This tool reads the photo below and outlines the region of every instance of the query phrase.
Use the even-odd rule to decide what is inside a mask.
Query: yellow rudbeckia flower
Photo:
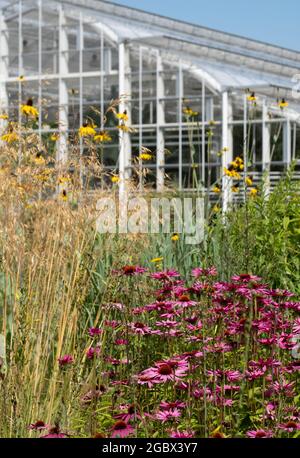
[[[252,178],[250,177],[246,177],[245,180],[246,185],[248,186],[252,186],[253,182]]]
[[[198,116],[199,113],[198,112],[193,110],[189,107],[185,107],[184,109],[183,107],[183,113],[188,117],[194,117]]]
[[[116,115],[117,119],[121,120],[126,122],[126,120],[127,122],[129,118],[126,110],[122,113],[117,113]]]
[[[58,183],[61,184],[69,183],[71,180],[69,176],[61,176],[59,177],[58,178]]]
[[[141,159],[145,161],[149,161],[151,160],[153,156],[151,154],[147,153],[141,153],[139,157]]]
[[[216,193],[220,193],[221,191],[221,190],[220,186],[217,185],[212,188],[212,192]]]
[[[108,142],[112,141],[112,138],[107,132],[103,131],[98,134],[95,135],[94,140],[97,142],[101,143]]]
[[[32,161],[37,165],[44,165],[46,161],[45,161],[44,157],[43,157],[41,152],[37,152],[35,156]]]
[[[130,128],[124,124],[121,124],[117,126],[119,130],[122,130],[124,132],[130,132]]]
[[[42,170],[42,172],[38,175],[36,177],[39,181],[44,182],[48,181],[48,180],[51,176],[52,173],[51,170],[46,168],[47,169]]]
[[[53,133],[50,138],[52,142],[53,140],[54,142],[58,140],[59,138],[59,134],[57,133]]]
[[[251,197],[255,197],[257,195],[258,191],[256,188],[251,188],[249,192]]]
[[[1,136],[1,140],[9,144],[14,142],[18,141],[19,137],[18,137],[17,133],[13,132],[9,132]]]
[[[94,127],[86,123],[84,124],[79,129],[79,136],[82,137],[93,137],[96,135],[96,131]]]
[[[28,117],[37,118],[39,115],[38,109],[33,106],[33,102],[31,98],[26,102],[26,104],[21,105],[21,112]]]
[[[278,103],[278,106],[282,109],[286,108],[286,106],[287,108],[289,104],[288,103],[283,97]]]
[[[251,102],[256,102],[257,100],[257,98],[254,92],[252,92],[249,96],[248,94],[247,100]]]
[[[64,201],[67,201],[68,199],[67,191],[65,190],[63,190],[60,195],[60,199]]]
[[[232,178],[234,178],[238,180],[241,179],[241,175],[235,170],[230,170],[226,168],[224,168],[224,174],[229,177]]]
[[[159,262],[163,261],[164,258],[162,257],[156,257],[158,258],[154,258],[149,262],[154,263],[161,263]]]

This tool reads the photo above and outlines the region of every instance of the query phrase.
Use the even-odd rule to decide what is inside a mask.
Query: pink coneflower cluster
[[[134,433],[134,429],[130,424],[125,422],[126,421],[119,420],[112,426],[111,431],[111,437],[114,438],[123,438],[128,437],[128,436],[133,434]]]
[[[161,410],[168,411],[174,409],[181,410],[186,408],[186,403],[182,401],[178,400],[172,402],[162,401],[159,406]]]
[[[295,335],[295,334],[300,336],[300,318],[298,318],[294,321],[292,330],[294,335]]]
[[[173,278],[180,277],[180,273],[177,271],[173,269],[168,270],[154,273],[151,274],[151,277],[155,279],[160,280],[167,282]]]
[[[96,357],[99,357],[101,353],[101,351],[100,347],[96,346],[97,347],[91,347],[88,349],[86,354],[87,358],[88,359],[92,359]]]
[[[226,380],[230,382],[239,381],[243,379],[243,375],[241,372],[234,370],[222,370],[218,369],[216,370],[208,370],[207,373],[208,376],[211,376],[215,378],[226,378]]]
[[[49,428],[49,425],[45,424],[44,422],[39,420],[40,421],[36,421],[36,422],[29,425],[29,429],[32,430],[39,431],[44,430]]]
[[[144,268],[139,266],[131,265],[125,265],[119,270],[114,270],[113,273],[116,274],[123,276],[132,276],[142,274],[146,272],[148,270]]]
[[[114,345],[120,346],[124,345],[124,346],[128,345],[129,341],[126,339],[121,338],[117,338],[114,343],[116,344]]]
[[[67,433],[62,431],[58,425],[53,426],[46,424],[42,421],[38,421],[29,425],[29,429],[32,430],[42,432],[40,431],[48,430],[48,433],[42,436],[39,437],[42,438],[48,438],[46,439],[52,438],[56,438],[54,439],[61,438],[65,438],[69,437],[69,433],[68,435]]]
[[[120,310],[118,311],[124,310],[125,306],[124,304],[120,303],[109,303],[104,306],[104,307],[108,309],[109,310]]]
[[[213,277],[217,276],[217,269],[214,267],[211,267],[207,268],[194,268],[192,271],[192,276],[195,277],[203,277],[201,276],[208,277]]]
[[[172,409],[159,411],[154,415],[154,418],[162,422],[163,423],[173,420],[177,420],[181,416],[181,412],[179,409],[175,408]]]
[[[247,437],[254,439],[262,439],[269,438],[273,437],[273,432],[271,431],[261,429],[257,430],[247,431]]]
[[[288,421],[287,423],[281,424],[278,425],[278,428],[290,433],[294,432],[298,430],[300,430],[300,423],[298,423],[294,421]]]
[[[127,423],[131,421],[139,420],[142,418],[137,407],[133,404],[126,404],[124,405],[120,405],[119,407],[120,413],[114,415],[115,420],[116,419],[121,420]]]
[[[91,327],[90,329],[89,327],[89,333],[90,337],[95,337],[100,336],[103,332],[104,331],[99,328],[95,327]]]
[[[109,425],[105,434],[110,437],[123,437],[156,432],[175,438],[189,438],[197,435],[217,438],[241,436],[251,438],[294,437],[300,431],[300,414],[296,405],[297,383],[300,367],[300,358],[295,358],[300,332],[300,303],[292,300],[293,295],[287,291],[269,288],[260,277],[250,274],[235,275],[228,281],[217,281],[217,269],[200,267],[193,269],[186,282],[174,268],[152,273],[141,267],[128,265],[115,272],[119,276],[113,280],[125,286],[120,296],[121,306],[104,306],[104,316],[100,317],[101,328],[89,328],[89,341],[84,348],[88,348],[87,359],[97,358],[96,364],[101,364],[101,372],[97,374],[105,385],[105,399],[111,399],[110,417],[115,423]],[[94,404],[103,393],[96,396],[92,390],[83,405]],[[66,355],[59,359],[62,367],[73,362],[72,355]],[[149,292],[139,288],[140,274],[145,274],[142,279],[143,285],[149,279]],[[98,343],[97,339],[102,333],[104,338]],[[92,367],[89,362],[87,372]],[[237,418],[241,421],[235,424]]]
[[[170,431],[170,437],[173,438],[179,439],[182,438],[191,438],[195,437],[195,433],[192,431],[184,431],[173,430],[175,431]]]
[[[129,328],[134,334],[139,335],[146,335],[151,333],[151,328],[145,324],[141,322],[136,322],[129,324]]]
[[[58,359],[59,365],[62,367],[72,364],[74,361],[74,359],[72,355],[66,354]]]
[[[154,366],[141,372],[138,377],[138,383],[142,385],[145,384],[150,387],[156,384],[159,384],[167,382],[172,382],[179,381],[187,375],[188,367],[188,362],[185,359],[181,360],[168,360],[154,363]]]

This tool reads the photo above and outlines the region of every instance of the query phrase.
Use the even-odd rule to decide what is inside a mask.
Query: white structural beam
[[[222,157],[222,178],[223,200],[222,204],[223,206],[223,213],[226,213],[232,200],[232,193],[231,189],[232,183],[232,179],[224,174],[224,168],[228,168],[229,164],[233,159],[233,143],[232,128],[229,124],[232,120],[232,104],[229,99],[229,95],[227,91],[222,92],[222,150],[223,148]]]
[[[291,162],[292,155],[292,151],[291,146],[292,146],[291,137],[291,122],[288,118],[283,125],[283,158],[284,164],[288,167],[290,166]]]
[[[83,63],[84,41],[84,34],[82,14],[80,11],[79,16],[79,24],[77,38],[77,48],[79,52],[79,71],[80,75],[79,82],[79,122],[81,127],[83,124]],[[82,185],[83,173],[83,165],[82,160],[84,147],[83,146],[83,140],[80,136],[80,181]]]
[[[205,102],[205,118],[207,122],[215,120],[214,119],[214,101],[213,97],[209,96],[207,96]]]
[[[49,80],[55,81],[59,79],[60,77],[59,73],[55,73],[57,74],[42,74],[41,79],[43,81],[51,81]],[[96,71],[90,71],[84,72],[84,76],[88,78],[93,78],[100,77],[102,73],[102,72],[98,70]],[[64,75],[64,79],[69,79],[80,78],[80,73],[78,72],[68,72],[70,73]],[[37,75],[26,75],[26,82],[30,82],[39,81],[39,76]],[[109,70],[111,71],[106,71],[104,72],[104,76],[117,76],[118,74],[118,70]],[[8,77],[7,80],[8,83],[14,83],[19,81],[19,77]],[[105,59],[104,57],[104,61],[105,63]]]
[[[164,93],[164,89],[163,66],[161,54],[157,50],[156,73],[156,114],[157,118],[156,123],[157,126],[156,131],[156,156],[157,172],[156,179],[157,191],[162,192],[164,188],[164,177],[165,173],[164,169],[165,161],[165,152],[164,135],[163,126],[165,122],[164,103],[163,104]]]
[[[119,112],[122,113],[127,112],[128,118],[128,124],[131,125],[131,112],[129,100],[131,90],[130,85],[129,72],[130,74],[130,53],[129,49],[124,42],[119,44],[119,95],[120,99],[119,108]],[[131,141],[129,132],[120,129],[119,134],[119,188],[121,194],[125,189],[125,181],[129,178],[131,169]]]
[[[59,11],[59,138],[57,146],[57,160],[60,165],[66,163],[68,154],[68,91],[66,81],[64,78],[68,73],[68,41],[66,25],[66,19],[63,7],[60,4]]]
[[[143,141],[143,49],[140,45],[139,50],[139,75],[138,79],[139,87],[139,114],[138,119],[139,119],[138,123],[139,125],[139,153],[140,155],[142,151]],[[139,160],[139,190],[142,191],[143,187],[143,179],[142,160]]]
[[[293,142],[292,153],[292,160],[293,162],[296,158],[297,144],[297,124],[295,121],[293,124],[293,129],[292,138]]]
[[[118,37],[117,33],[114,32],[113,29],[104,24],[104,23],[97,21],[97,23],[95,24],[89,24],[91,27],[92,28],[98,32],[100,31],[101,34],[105,34],[106,38],[111,40],[112,44],[114,44],[118,42]],[[89,22],[85,19],[88,24]]]
[[[202,147],[202,162],[201,166],[202,172],[201,177],[204,189],[206,188],[205,182],[206,178],[206,156],[205,158],[206,150],[206,134],[205,129],[206,115],[205,108],[206,92],[205,81],[203,77],[202,82],[202,93],[201,95],[202,105],[201,109],[202,113],[202,125],[201,129]]]
[[[0,10],[0,114],[6,113],[8,106],[8,97],[6,85],[6,81],[8,77],[8,58],[9,54],[8,41],[8,30],[6,22],[3,15]],[[0,119],[0,126],[1,132],[6,126],[8,122],[4,119]]]
[[[19,77],[24,74],[23,57],[23,5],[22,0],[19,0],[18,7],[18,69]],[[22,120],[22,116],[21,107],[23,94],[22,87],[22,83],[19,78],[18,89],[18,96],[19,106],[18,110],[19,132],[20,135],[20,128]],[[21,157],[21,143],[19,149],[19,161]]]
[[[264,98],[262,106],[262,118],[263,116],[262,123],[262,164],[263,172],[265,172],[266,177],[265,175],[264,190],[266,195],[268,195],[270,191],[270,170],[271,156],[270,158],[271,152],[271,126],[268,122],[268,109],[267,100]]]
[[[39,76],[38,85],[38,108],[39,112],[38,123],[39,138],[41,139],[42,127],[42,83],[41,79],[42,73],[42,25],[43,17],[42,4],[42,0],[38,0],[38,78]]]
[[[243,99],[243,150],[244,172],[244,201],[246,204],[246,179],[248,171],[248,162],[249,158],[248,143],[248,135],[249,137],[248,128],[248,102],[247,95],[245,92]]]
[[[104,73],[105,69],[104,56],[104,36],[103,31],[101,31],[100,38],[100,70],[101,74],[100,79],[100,107],[101,115],[100,122],[101,130],[105,129],[104,128],[104,112],[105,108],[104,97]]]
[[[182,63],[180,59],[179,64],[177,78],[177,85],[176,92],[178,99],[178,111],[179,133],[178,157],[179,171],[179,175],[178,179],[179,183],[179,189],[182,190],[183,184],[183,147],[182,143],[183,133],[183,99],[184,93],[183,72]]]

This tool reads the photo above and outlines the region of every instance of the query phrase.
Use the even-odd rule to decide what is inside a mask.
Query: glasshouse
[[[201,183],[202,188],[208,189],[219,179],[224,192],[223,206],[227,204],[234,196],[230,164],[237,158],[244,158],[244,175],[248,166],[254,183],[259,181],[267,170],[271,187],[291,163],[300,166],[300,104],[298,86],[300,78],[300,52],[295,51],[153,14],[101,0],[23,0],[16,2],[2,0],[0,16],[0,79],[1,129],[7,129],[8,119],[21,120],[21,104],[35,105],[39,115],[35,128],[41,138],[55,138],[56,157],[63,161],[68,157],[74,136],[80,127],[92,125],[99,137],[99,160],[106,171],[115,171],[125,178],[132,176],[133,168],[138,157],[140,170],[150,171],[143,183],[160,192],[165,186],[174,185],[181,190],[192,190]],[[106,108],[118,99],[118,116]],[[84,154],[86,144],[80,138],[80,152]],[[146,151],[141,160],[139,155],[142,150]]]

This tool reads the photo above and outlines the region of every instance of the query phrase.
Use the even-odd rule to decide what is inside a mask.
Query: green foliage
[[[226,216],[226,225],[221,214],[215,223],[209,227],[206,241],[207,245],[205,252],[205,257],[209,258],[216,266],[224,279],[228,279],[233,274],[239,272],[254,273],[263,277],[274,287],[288,288],[300,293],[300,187],[292,178],[292,173],[288,173],[268,197],[261,191],[261,195],[249,200],[245,204],[231,209]]]

